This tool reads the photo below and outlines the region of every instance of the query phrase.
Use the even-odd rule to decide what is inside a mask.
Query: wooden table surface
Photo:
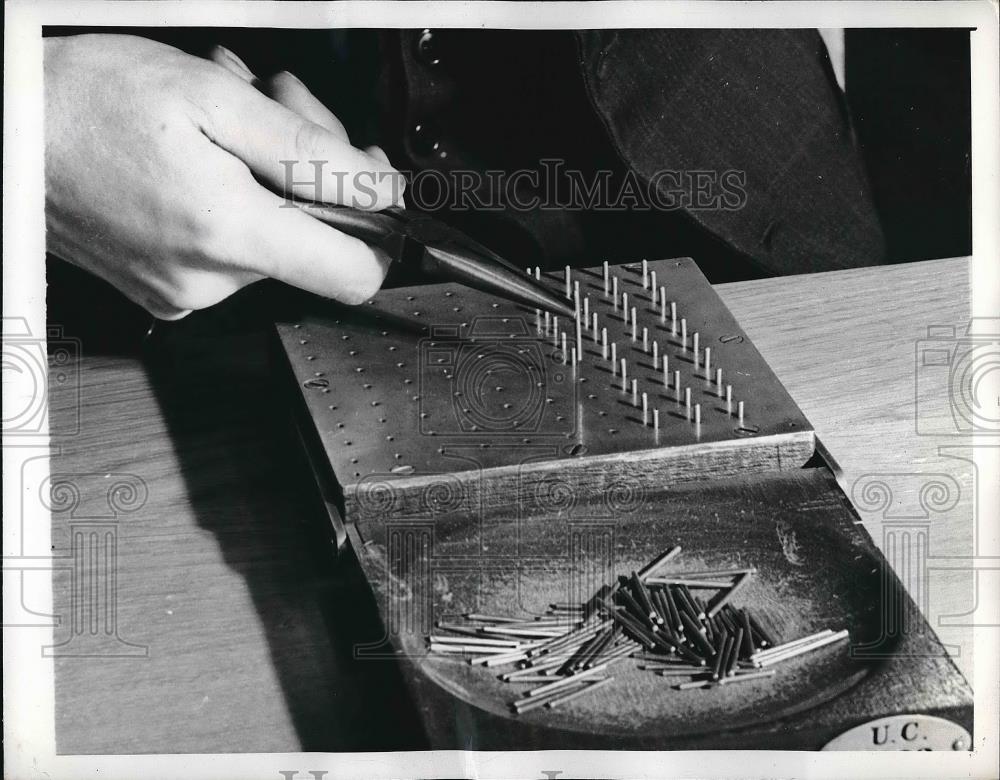
[[[263,333],[194,338],[153,365],[135,358],[86,355],[79,362],[80,394],[53,385],[50,396],[53,443],[52,473],[69,473],[82,497],[76,515],[53,513],[53,554],[69,554],[74,523],[97,514],[109,482],[132,481],[146,490],[141,506],[125,507],[112,518],[117,544],[116,612],[101,619],[118,632],[97,656],[80,656],[71,641],[56,662],[56,734],[59,753],[213,752],[389,749],[421,746],[415,714],[391,663],[352,660],[352,643],[379,640],[377,625],[352,562],[337,566],[312,530],[318,510],[288,426],[287,395],[280,393],[280,365],[270,357]],[[969,443],[960,437],[917,435],[914,407],[916,345],[934,324],[964,328],[969,318],[969,262],[957,259],[721,285],[718,291],[805,413],[843,472],[841,481],[877,543],[882,543],[884,516],[920,516],[922,490],[933,474],[943,475],[955,498],[931,506],[924,528],[929,537],[928,589],[916,599],[968,678],[971,674],[971,643],[962,627],[938,625],[941,618],[974,608],[971,573],[936,571],[934,560],[971,555],[974,475],[970,462],[939,454],[939,446]],[[53,575],[56,610],[68,614],[72,585],[68,572]],[[884,508],[859,488],[875,481],[888,484],[892,497]],[[70,619],[56,629],[56,642],[70,638]],[[66,433],[79,413],[79,432]]]

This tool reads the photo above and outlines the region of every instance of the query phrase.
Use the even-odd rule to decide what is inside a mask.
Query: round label
[[[836,737],[824,746],[823,750],[849,751],[870,750],[907,750],[930,751],[946,750],[963,751],[971,750],[971,736],[963,727],[946,719],[920,714],[902,714],[873,720],[850,729]]]

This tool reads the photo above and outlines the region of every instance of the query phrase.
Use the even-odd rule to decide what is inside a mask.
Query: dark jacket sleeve
[[[772,273],[785,274],[876,264],[884,260],[883,239],[861,160],[853,144],[850,124],[820,36],[813,30],[606,30],[578,32],[582,68],[588,94],[622,160],[638,175],[649,181],[659,171],[745,171],[745,205],[736,209],[685,209],[695,221],[737,250],[752,257]]]

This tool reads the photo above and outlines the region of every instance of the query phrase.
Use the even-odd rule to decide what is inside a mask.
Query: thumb
[[[402,176],[385,160],[366,154],[326,128],[299,115],[267,97],[245,82],[230,78],[227,74],[218,74],[205,88],[200,100],[202,110],[200,128],[212,142],[239,158],[258,176],[278,191],[303,199],[378,210],[400,202],[405,184]]]

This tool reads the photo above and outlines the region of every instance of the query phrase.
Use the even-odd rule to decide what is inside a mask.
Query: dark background
[[[857,143],[866,165],[886,242],[886,262],[892,263],[971,254],[971,114],[969,30],[962,29],[860,29],[845,31],[846,92]],[[206,28],[173,29],[159,28],[46,28],[45,36],[91,32],[141,34],[203,56],[217,42],[233,50],[260,76],[286,69],[298,75],[323,102],[333,107],[358,146],[377,141],[379,32],[374,30],[343,31]],[[78,333],[99,332],[89,343],[134,339],[150,320],[104,283],[52,257],[48,263],[50,320]],[[272,311],[259,305],[264,295],[272,299],[274,286],[264,283],[247,289],[213,313],[197,313],[188,319],[207,319],[217,325],[235,311],[237,321],[248,311]],[[675,254],[697,257],[719,256],[720,246],[713,236],[686,230]],[[747,277],[726,274],[737,262],[724,256],[720,266],[703,268],[713,283]]]
[[[963,30],[919,29],[848,30],[845,37],[846,90],[860,148],[866,164],[887,243],[889,262],[971,255],[971,103],[969,31]]]

